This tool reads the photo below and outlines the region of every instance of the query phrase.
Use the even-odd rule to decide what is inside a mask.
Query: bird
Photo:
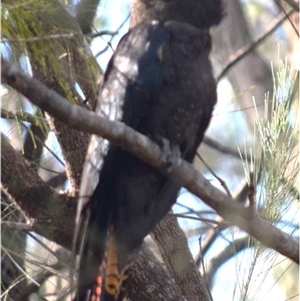
[[[169,147],[174,146],[180,151],[180,157],[192,163],[210,121],[213,109],[217,99],[216,85],[209,56],[211,49],[211,38],[207,27],[219,23],[223,15],[222,8],[211,7],[219,13],[209,23],[206,19],[202,26],[175,20],[146,20],[134,26],[120,41],[108,65],[102,84],[96,113],[101,114],[110,107],[110,113],[131,128],[157,142],[168,142]],[[144,239],[154,227],[168,212],[176,201],[180,186],[169,177],[143,161],[121,147],[111,144],[104,158],[98,181],[92,195],[83,209],[89,212],[84,245],[80,260],[76,301],[111,301],[120,300],[128,279],[130,267],[134,260],[134,252],[139,249]],[[221,1],[215,0],[215,5],[221,5]],[[210,3],[206,0],[198,0],[198,2]],[[94,143],[98,139],[94,135]]]

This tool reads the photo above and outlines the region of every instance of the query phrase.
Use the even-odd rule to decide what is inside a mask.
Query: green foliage
[[[2,18],[1,23],[3,36],[9,44],[8,48],[12,54],[21,53],[29,58],[32,70],[35,76],[64,96],[71,102],[78,103],[76,99],[75,82],[80,86],[86,97],[90,97],[95,98],[97,87],[96,83],[101,71],[96,61],[89,51],[85,46],[84,37],[76,21],[66,10],[60,3],[54,0],[30,1],[23,0],[10,2],[6,1],[2,5]]]
[[[297,191],[294,189],[299,171],[297,146],[298,144],[298,128],[295,123],[297,113],[291,109],[294,100],[292,96],[293,87],[298,83],[291,76],[290,69],[286,62],[279,62],[279,69],[277,73],[273,72],[274,91],[271,100],[267,94],[265,101],[265,118],[262,120],[257,119],[256,138],[256,161],[255,166],[257,173],[257,178],[261,179],[262,192],[260,196],[257,196],[257,201],[262,200],[263,204],[261,213],[268,219],[273,222],[277,222],[289,208],[296,197]]]
[[[297,122],[297,111],[293,108],[296,98],[296,94],[298,82],[296,79],[297,75],[293,76],[287,62],[279,61],[279,69],[276,73],[273,69],[273,78],[274,86],[271,98],[268,93],[265,98],[265,116],[261,120],[256,113],[255,143],[254,152],[250,148],[251,161],[244,160],[244,166],[249,185],[254,185],[256,190],[254,199],[259,213],[263,218],[281,227],[285,224],[285,231],[292,233],[296,227],[296,212],[298,209],[298,203],[297,199],[299,192],[296,187],[299,170],[298,152],[299,134]],[[238,257],[236,259],[236,264],[240,277],[237,282],[236,286],[236,290],[241,292],[240,300],[262,300],[269,295],[273,287],[272,272],[277,264],[278,253],[266,248],[260,242],[255,241],[253,247]],[[253,173],[253,179],[250,178]],[[264,282],[264,286],[260,285]],[[291,207],[293,210],[291,214]]]
[[[77,22],[59,2],[55,0],[20,0],[18,1],[4,1],[2,4],[1,17],[2,35],[5,47],[1,49],[11,61],[18,64],[27,71],[31,70],[34,77],[38,79],[50,88],[55,90],[71,102],[81,105],[83,100],[82,100],[77,88],[79,86],[84,95],[85,99],[89,99],[93,105],[97,98],[97,85],[101,71],[96,60],[90,52]],[[28,121],[32,124],[41,128],[43,131],[48,132],[48,127],[44,121],[44,117],[41,111],[37,108],[33,108],[32,112],[36,112],[34,117],[29,119],[23,108],[24,104],[20,97],[9,92],[6,98],[4,96],[3,106],[6,110],[16,112],[8,119],[15,119],[16,129],[21,140],[23,139],[22,134],[25,126],[35,146],[36,142],[30,127],[20,121]]]

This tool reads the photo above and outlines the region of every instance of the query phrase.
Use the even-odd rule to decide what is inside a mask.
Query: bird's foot
[[[156,136],[152,137],[155,142],[161,147],[162,152],[161,161],[162,159],[162,164],[161,168],[168,174],[172,172],[173,168],[178,164],[181,157],[181,152],[179,146],[171,143],[170,142],[169,140],[161,136],[155,135]]]

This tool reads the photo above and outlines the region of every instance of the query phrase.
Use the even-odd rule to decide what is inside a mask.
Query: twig
[[[52,156],[65,168],[65,164],[64,163],[53,150],[49,147],[48,147],[46,143],[40,139],[41,138],[35,135],[35,139],[43,146],[47,149]],[[29,132],[30,130],[26,124],[22,123],[22,126],[26,128]]]
[[[219,267],[238,253],[246,248],[248,248],[254,246],[254,240],[247,236],[247,237],[240,238],[233,241],[216,256],[210,260],[210,264],[207,270],[206,274],[209,287],[211,287],[213,277],[218,269],[221,268]]]
[[[1,118],[16,120],[18,120],[28,122],[35,126],[38,126],[40,121],[47,124],[47,120],[43,117],[35,116],[29,113],[14,112],[8,111],[4,109],[1,109]],[[57,161],[65,168],[64,163],[39,137],[35,135],[35,139],[50,152]],[[53,171],[39,165],[36,165],[39,167],[49,171],[58,173],[60,173],[53,170]],[[30,130],[27,125],[22,123],[22,126],[26,128],[29,132]]]
[[[30,38],[5,38],[1,39],[1,43],[12,43],[31,42],[35,42],[44,40],[59,39],[70,39],[75,37],[75,35],[74,33],[70,33],[68,34],[55,34],[43,36],[34,37]]]
[[[243,47],[230,56],[228,61],[227,63],[221,72],[217,77],[217,81],[220,81],[228,72],[234,65],[251,52],[256,48],[258,47],[261,42],[262,42],[278,28],[280,24],[286,20],[287,16],[285,15],[281,15],[276,18],[269,27],[263,35],[262,35],[258,38],[252,43]],[[295,11],[291,8],[287,13],[288,17],[289,16]]]
[[[255,194],[254,177],[253,172],[250,172],[249,178],[250,178],[249,188],[248,195],[249,203],[249,207],[253,209],[251,210],[256,210],[255,207]]]
[[[221,232],[222,231],[226,229],[229,225],[227,225],[223,223],[221,226],[210,229],[207,232],[205,237],[201,244],[202,252],[197,255],[196,260],[196,264],[199,266],[203,258],[210,247],[218,237]],[[248,196],[249,187],[246,180],[243,180],[240,186],[235,194],[234,201],[239,203],[243,203],[244,204]],[[220,217],[216,220],[220,223],[224,220]]]
[[[83,33],[84,34],[88,34],[92,31],[93,23],[94,20],[96,15],[98,4],[99,6],[100,0],[81,0],[83,1],[78,1],[76,7],[76,15],[75,17]]]
[[[278,0],[275,0],[275,1],[282,11],[289,21],[294,30],[298,37],[299,37],[299,33],[297,29],[294,24],[294,23],[290,18],[290,17],[287,13],[284,8]],[[292,0],[283,0],[286,2],[292,6],[293,8],[294,9],[293,5],[290,4],[294,3],[294,1]],[[295,10],[299,12],[299,3],[298,5],[298,10]]]
[[[4,230],[6,228],[18,231],[31,231],[32,229],[32,224],[30,223],[23,223],[15,222],[5,221],[1,221],[1,226]]]
[[[211,219],[204,218],[200,217],[195,217],[183,214],[173,213],[169,213],[169,214],[177,217],[189,219],[194,220],[210,223],[211,223],[215,224],[219,226],[223,224],[227,224],[226,222],[222,223],[219,222],[215,220]]]
[[[44,118],[39,116],[33,115],[29,113],[25,112],[14,112],[6,110],[2,108],[1,109],[1,118],[8,119],[24,121],[28,122],[36,126],[39,125],[40,122],[45,123],[47,123],[47,120]]]
[[[204,160],[201,155],[197,152],[197,156],[202,162],[205,166],[215,178],[219,181],[221,185],[225,190],[228,196],[232,198],[232,195],[225,181],[216,174]]]
[[[197,215],[197,216],[201,216],[203,214],[209,214],[216,215],[216,212],[212,210],[194,210],[194,209],[190,207],[185,205],[178,202],[176,202],[176,205],[181,207],[187,209],[187,212],[182,212],[182,214],[188,214],[193,213]]]
[[[114,36],[118,34],[118,31],[102,30],[104,31],[100,31],[92,34],[89,36],[92,38],[100,37],[105,35]]]
[[[237,149],[235,149],[231,147],[226,146],[211,138],[207,136],[204,136],[204,138],[203,142],[209,146],[210,147],[226,155],[230,155],[241,160],[241,158],[240,154]],[[250,155],[249,157],[249,162],[250,160]]]
[[[6,249],[7,248],[2,248],[1,250],[7,255],[14,264],[19,271],[24,275],[27,277],[25,278],[27,278],[34,283],[39,286],[39,284],[31,277],[29,277],[29,276],[23,268],[21,268],[19,264],[15,261],[11,255]]]
[[[283,0],[290,5],[294,10],[299,12],[299,2],[297,2],[293,0]]]
[[[129,14],[126,18],[117,29],[115,32],[115,34],[111,36],[110,40],[107,42],[107,46],[95,55],[96,58],[105,52],[106,52],[109,47],[111,47],[111,49],[113,49],[111,44],[114,37],[118,34],[120,30],[128,20],[130,16]]]

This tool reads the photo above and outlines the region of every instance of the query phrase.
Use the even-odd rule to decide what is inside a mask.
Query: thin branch
[[[30,123],[33,125],[39,125],[41,122],[46,124],[47,122],[46,118],[45,118],[25,112],[18,111],[16,112],[9,111],[2,108],[1,109],[1,118],[6,119],[16,120],[25,121]]]
[[[181,207],[187,209],[187,212],[180,212],[183,214],[189,214],[193,213],[198,216],[201,216],[202,214],[206,214],[217,215],[215,214],[217,213],[212,210],[194,210],[194,209],[190,207],[180,203],[180,201],[179,203],[177,200],[176,205]]]
[[[1,43],[24,43],[35,42],[45,40],[68,39],[73,39],[75,35],[74,33],[70,33],[68,34],[56,34],[41,36],[29,38],[5,38],[1,39]]]
[[[217,77],[217,79],[218,83],[229,71],[233,66],[259,46],[260,43],[262,42],[270,35],[286,20],[288,15],[289,16],[296,11],[292,10],[294,9],[290,9],[286,14],[287,14],[287,16],[283,14],[283,15],[278,16],[272,23],[263,35],[262,35],[258,38],[252,43],[243,47],[230,56],[228,61],[227,63],[221,72]]]
[[[199,266],[201,263],[203,258],[211,246],[219,236],[221,232],[230,226],[230,225],[224,223],[224,221],[222,224],[223,219],[220,217],[216,220],[221,224],[217,227],[208,230],[205,237],[201,242],[201,252],[197,255],[196,260],[196,264]],[[235,193],[234,201],[238,203],[242,203],[244,204],[248,196],[249,186],[246,180],[243,180],[239,187]]]
[[[105,35],[114,36],[116,36],[118,33],[118,31],[117,31],[104,30],[97,32],[90,35],[91,38],[101,37]]]
[[[215,178],[219,181],[221,185],[224,189],[226,192],[228,196],[232,198],[232,195],[225,181],[216,174],[211,167],[207,164],[199,153],[196,154],[196,155],[201,161],[204,165]]]
[[[31,231],[32,229],[32,224],[28,223],[23,223],[7,221],[1,221],[1,228],[4,229],[6,228],[18,231]]]
[[[295,11],[299,12],[299,2],[297,2],[293,0],[283,0],[290,5]]]
[[[33,103],[70,127],[101,136],[115,144],[122,145],[123,148],[129,151],[142,160],[164,172],[164,166],[162,152],[159,146],[146,137],[136,132],[122,122],[112,121],[101,117],[76,105],[72,105],[65,99],[54,91],[49,89],[37,80],[19,70],[14,66],[2,59],[2,65],[1,74],[2,82],[9,85],[24,95]],[[239,227],[261,242],[266,246],[274,249],[283,255],[288,257],[299,264],[299,245],[297,240],[291,236],[267,222],[261,219],[260,216],[242,204],[235,202],[229,197],[216,188],[207,180],[190,164],[181,159],[174,167],[168,176],[182,186],[186,188],[200,198],[209,206],[218,212],[220,216]]]
[[[240,160],[241,160],[241,158],[240,154],[237,149],[238,148],[235,148],[224,145],[217,141],[207,136],[205,136],[203,142],[210,147],[226,155],[230,155]],[[248,158],[250,162],[250,155]]]
[[[26,159],[18,152],[13,148],[7,138],[1,133],[1,156],[2,164],[1,183],[5,192],[13,197],[15,201],[22,210],[28,217],[33,219],[32,224],[32,230],[41,235],[66,247],[70,247],[72,239],[71,235],[74,224],[74,218],[76,210],[76,204],[74,198],[70,197],[66,194],[62,194],[58,193],[48,185],[37,175],[35,166],[30,165]]]
[[[113,50],[112,45],[111,46],[112,41],[117,34],[118,34],[120,30],[125,24],[129,19],[130,15],[129,14],[126,18],[120,25],[115,32],[115,34],[111,36],[110,40],[107,42],[107,46],[95,55],[96,58],[101,55],[105,52],[106,52],[109,47]]]
[[[36,142],[37,140],[39,144],[47,149],[52,156],[65,168],[65,164],[64,163],[59,157],[51,148],[46,145],[46,144],[39,136],[35,135]],[[22,126],[26,128],[29,132],[30,130],[30,129],[26,124],[22,123]]]
[[[10,111],[4,110],[6,109],[1,109],[1,118],[17,120],[28,122],[35,126],[39,126],[39,123],[42,122],[47,123],[46,119],[38,116],[35,116],[29,113],[25,113],[19,112],[14,113]],[[36,135],[35,136],[35,140],[39,142],[41,146],[45,147],[54,158],[64,167],[65,167],[64,162],[49,148],[41,138]],[[29,132],[30,130],[27,125],[22,123],[22,127],[23,125]]]
[[[253,210],[255,210],[255,191],[254,176],[252,172],[251,171],[249,175],[250,181],[249,186],[248,197],[249,203],[249,207],[252,207]]]
[[[216,256],[210,260],[209,268],[206,271],[206,277],[210,288],[212,285],[212,281],[215,274],[222,264],[229,260],[241,251],[242,251],[247,248],[254,246],[254,240],[250,238],[248,236],[242,238],[236,239],[232,242],[223,250]]]
[[[221,223],[215,220],[211,219],[204,218],[200,217],[195,217],[183,214],[173,213],[168,213],[171,215],[182,218],[194,220],[203,222],[215,224],[219,226],[222,224],[228,224],[225,222]]]
[[[78,3],[76,7],[76,17],[75,17],[84,35],[85,34],[90,34],[92,30],[94,18],[95,18],[97,10],[98,5],[99,7],[100,0],[80,0],[82,1],[78,1]]]
[[[278,0],[275,0],[275,1],[282,11],[289,21],[291,26],[292,26],[294,30],[298,37],[299,37],[299,33],[297,28],[296,27],[294,23],[290,18],[290,17],[287,12],[286,12],[284,8]],[[294,2],[291,0],[283,0],[289,4]],[[298,5],[298,12],[299,10],[299,3]]]

